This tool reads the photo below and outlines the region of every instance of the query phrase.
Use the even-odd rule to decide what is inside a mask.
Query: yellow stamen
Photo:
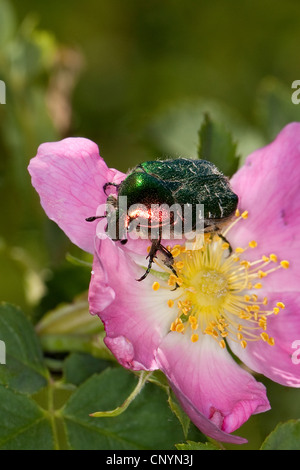
[[[254,248],[257,247],[257,243],[254,239],[253,241],[249,242],[249,246],[250,248]]]
[[[175,265],[176,269],[179,270],[183,268],[184,266],[184,264],[181,260],[180,262],[176,262]]]
[[[284,260],[280,262],[280,265],[285,269],[289,268],[289,262],[286,260]]]
[[[263,289],[263,280],[266,276],[271,277],[273,272],[280,268],[288,268],[289,264],[287,260],[279,262],[276,254],[272,253],[269,257],[264,255],[250,261],[244,258],[244,251],[257,247],[257,242],[253,240],[241,247],[235,248],[235,253],[225,252],[231,244],[224,241],[224,237],[233,225],[247,218],[248,214],[246,210],[242,216],[238,215],[231,225],[222,233],[222,237],[213,233],[205,233],[200,244],[195,242],[192,250],[178,244],[169,249],[176,260],[173,265],[177,274],[173,273],[165,266],[158,264],[169,276],[166,283],[161,275],[152,285],[153,291],[168,289],[174,292],[166,302],[168,307],[173,309],[170,313],[173,317],[170,328],[172,332],[189,335],[190,340],[194,343],[201,339],[201,335],[206,334],[209,341],[216,340],[221,348],[226,348],[225,338],[237,342],[242,348],[246,348],[248,342],[262,340],[271,346],[275,344],[275,339],[268,335],[268,320],[271,315],[276,315],[286,306],[278,299],[275,306],[267,307],[268,298],[263,296],[258,291],[255,295],[252,289]],[[270,269],[270,263],[278,263]]]
[[[189,321],[192,325],[193,324],[197,323],[197,318],[195,316],[191,315],[189,317]]]
[[[259,270],[258,273],[258,277],[261,278],[262,278],[267,276],[267,273],[263,271]]]
[[[248,217],[248,211],[244,211],[241,215],[241,216],[243,219],[247,219]]]
[[[281,302],[277,302],[276,306],[277,304],[277,308],[278,307],[282,309],[286,308],[285,307],[285,304]]]
[[[176,332],[180,333],[184,331],[184,327],[185,328],[183,323],[181,323],[177,325],[176,328]]]
[[[261,337],[263,341],[268,342],[269,340],[269,335],[265,332],[263,332],[260,334],[260,338]]]
[[[240,265],[243,266],[248,269],[251,265],[251,263],[246,260],[244,260],[240,262]]]
[[[180,255],[181,251],[180,246],[176,245],[175,245],[171,251],[171,253],[174,258]]]
[[[155,292],[156,291],[160,288],[160,286],[159,282],[155,281],[152,286],[152,288]]]

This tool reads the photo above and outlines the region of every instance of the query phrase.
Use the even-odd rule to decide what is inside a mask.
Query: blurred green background
[[[66,252],[89,261],[42,212],[37,195],[31,186],[26,167],[42,142],[56,140],[69,136],[83,136],[95,141],[108,165],[124,171],[141,161],[166,156],[197,156],[197,134],[205,112],[226,126],[238,144],[238,152],[243,157],[256,148],[270,141],[287,122],[300,119],[300,106],[291,103],[291,83],[300,78],[299,46],[300,42],[299,5],[298,0],[276,1],[216,0],[212,1],[176,0],[71,0],[44,2],[36,0],[0,0],[0,79],[6,83],[6,104],[0,104],[0,196],[1,200],[0,263],[0,299],[19,305],[34,322],[51,309],[63,302],[71,302],[76,295],[86,290],[89,282],[89,271],[66,261]],[[262,436],[280,419],[300,417],[295,391],[270,385],[275,403],[280,393],[285,395],[263,428]]]

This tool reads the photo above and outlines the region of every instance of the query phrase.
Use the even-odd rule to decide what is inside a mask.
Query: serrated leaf
[[[239,157],[237,154],[237,144],[233,139],[231,133],[225,128],[223,124],[213,121],[208,113],[205,113],[203,121],[199,131],[199,139],[198,154],[199,158],[213,162],[227,177],[233,175],[239,166]]]
[[[41,349],[33,327],[21,310],[7,303],[0,304],[0,339],[5,343],[6,353],[6,364],[0,366],[0,384],[7,385],[11,388],[25,394],[32,394],[36,392],[47,384],[47,370],[45,367]]]
[[[139,449],[173,449],[173,443],[184,439],[180,424],[169,408],[167,402],[165,393],[157,387],[149,383],[146,384],[143,390],[125,412],[116,417],[104,418],[94,418],[88,415],[96,410],[110,410],[116,408],[125,401],[136,385],[136,378],[130,373],[123,369],[115,369],[105,370],[102,374],[93,376],[77,389],[62,410],[61,415],[64,419],[70,446],[75,449],[89,450],[98,449],[130,450]]]
[[[277,424],[277,426],[264,441],[261,447],[261,450],[300,450],[300,419],[296,420],[290,420],[284,423]]]
[[[180,444],[176,444],[176,448],[179,450],[190,450],[188,451],[197,450],[220,450],[218,447],[213,444],[209,442],[204,442],[206,443],[201,442],[187,441],[186,443]]]
[[[50,420],[47,419],[43,411],[35,402],[25,395],[19,393],[0,385],[0,449],[22,450],[50,450],[54,448],[54,443]]]
[[[224,128],[231,130],[238,142],[238,154],[244,158],[255,149],[265,145],[265,139],[262,135],[260,130],[249,125],[244,119],[236,110],[218,101],[205,99],[201,98],[190,100],[180,100],[169,107],[165,108],[158,114],[153,117],[145,129],[145,137],[153,149],[153,153],[164,158],[168,156],[175,158],[180,157],[199,158],[198,145],[199,145],[197,135],[204,115],[208,112],[213,122],[218,123]]]

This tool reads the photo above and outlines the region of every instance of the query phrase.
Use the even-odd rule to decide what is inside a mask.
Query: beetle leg
[[[226,239],[226,237],[219,233],[218,234],[218,235],[223,241],[229,245],[228,249],[229,251],[229,255],[227,256],[230,256],[231,255],[233,250],[232,249],[230,242]]]
[[[165,256],[164,264],[171,270],[173,274],[177,277],[177,273],[174,267],[173,268],[174,260],[173,256],[171,253],[167,248],[160,244],[159,247],[159,251],[161,251]],[[179,286],[176,282],[175,287],[175,288],[171,290],[176,290]]]
[[[145,279],[149,273],[151,269],[154,259],[156,256],[156,254],[159,249],[160,243],[160,239],[156,240],[153,240],[151,246],[150,251],[146,259],[149,258],[149,261],[148,266],[145,272],[141,277],[142,278],[137,279],[137,281],[141,281]]]
[[[160,251],[163,255],[164,253],[165,257],[164,264],[172,271],[175,276],[177,276],[177,273],[173,266],[174,260],[173,256],[168,249],[161,245],[161,239],[156,239],[158,240],[152,240],[150,251],[146,259],[149,258],[149,261],[148,266],[145,272],[141,278],[137,279],[137,281],[141,281],[145,279],[149,273],[151,269],[153,263],[156,256],[157,251]],[[178,284],[177,283],[174,290],[178,288]]]
[[[177,276],[177,273],[173,266],[174,262],[174,260],[173,256],[169,250],[165,247],[163,245],[159,244],[158,250],[162,252],[165,256],[164,264],[173,272],[173,274]]]
[[[88,222],[92,222],[96,220],[97,219],[101,219],[107,217],[107,212],[105,215],[99,216],[95,216],[89,217],[85,219]]]
[[[107,196],[106,190],[108,186],[113,186],[117,188],[118,189],[120,185],[121,184],[117,184],[112,182],[108,182],[104,184],[103,189],[104,192]]]

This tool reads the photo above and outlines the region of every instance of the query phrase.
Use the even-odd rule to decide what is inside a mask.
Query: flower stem
[[[139,394],[148,378],[151,376],[152,372],[144,371],[140,374],[138,383],[134,390],[132,392],[123,403],[122,405],[110,411],[101,411],[90,414],[91,417],[114,417],[119,415],[123,413],[137,396]]]

